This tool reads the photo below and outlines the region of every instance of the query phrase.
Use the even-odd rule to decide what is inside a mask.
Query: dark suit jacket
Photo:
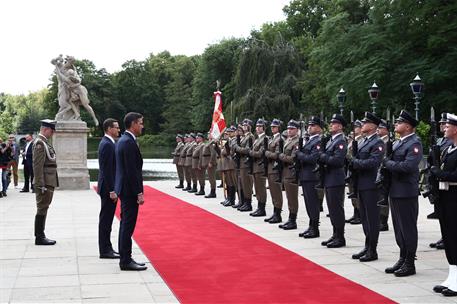
[[[115,152],[116,158],[115,190],[118,196],[123,197],[136,197],[139,193],[143,193],[143,185],[142,170],[143,160],[139,148],[132,135],[126,132],[121,137],[116,146]]]
[[[392,173],[392,177],[389,196],[392,198],[406,198],[417,197],[419,194],[419,164],[423,156],[422,145],[418,136],[414,134],[401,141],[403,142],[398,141],[394,142],[393,149],[392,160],[387,160],[385,163],[386,168]]]
[[[325,188],[337,187],[341,186],[345,186],[345,178],[346,176],[344,168],[347,151],[347,143],[344,137],[344,134],[340,133],[335,139],[328,142],[326,146],[325,153],[321,154],[320,161],[326,165],[324,180],[324,184]]]
[[[306,142],[301,151],[297,151],[297,157],[301,164],[300,177],[300,181],[317,181],[318,177],[317,172],[314,172],[321,149],[321,136],[318,135]]]
[[[104,136],[100,142],[98,150],[99,173],[98,178],[98,193],[101,195],[109,195],[109,191],[110,192],[114,191],[115,177],[116,168],[115,149],[115,145],[108,137]]]
[[[32,165],[33,157],[33,140],[28,147],[28,148],[25,152],[25,158],[22,163],[24,165]]]
[[[384,153],[384,142],[375,134],[370,138],[361,143],[358,148],[358,152],[356,156],[353,160],[353,167],[359,175],[357,181],[358,179],[358,190],[371,190],[377,188],[376,183],[376,179],[379,167],[383,159]]]

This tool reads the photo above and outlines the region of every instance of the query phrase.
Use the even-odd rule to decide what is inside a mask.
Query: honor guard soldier
[[[207,198],[216,198],[216,177],[217,159],[217,155],[215,147],[217,144],[217,142],[213,140],[210,132],[208,132],[208,140],[203,146],[202,150],[201,167],[203,171],[203,178],[205,175],[205,170],[208,175],[208,180],[210,185],[210,189],[211,189],[209,194],[204,197]]]
[[[252,121],[248,119],[244,119],[242,125],[244,136],[241,141],[240,145],[236,147],[236,152],[240,154],[240,179],[243,195],[243,204],[237,210],[244,212],[248,211],[252,211],[252,193],[253,183],[252,176],[249,175],[250,172],[249,155],[250,148],[249,145],[254,142],[254,136],[251,132]]]
[[[222,204],[227,207],[228,206],[232,206],[235,204],[236,186],[237,186],[236,165],[234,159],[235,152],[233,148],[236,144],[236,139],[235,135],[236,127],[232,126],[226,129],[226,133],[228,136],[227,140],[222,147],[221,152],[221,170],[227,190],[226,199]]]
[[[287,222],[279,225],[279,228],[286,230],[298,229],[297,228],[296,220],[298,211],[298,185],[296,182],[296,177],[294,164],[298,147],[299,136],[298,135],[299,122],[290,119],[287,126],[287,132],[288,136],[284,144],[283,152],[279,154],[278,158],[283,163],[283,182],[288,202],[289,212],[289,217]]]
[[[452,144],[452,141],[450,140],[445,136],[444,136],[440,138],[439,138],[436,143],[440,148],[441,154]],[[444,134],[445,134],[445,130],[447,121],[447,113],[442,113],[441,116],[441,120],[439,121],[440,127],[440,132]],[[434,208],[434,212],[428,215],[427,218],[430,219],[437,219],[438,217],[438,206],[435,202],[429,201],[433,204]],[[430,244],[428,245],[432,248],[440,249],[444,249],[444,244],[442,238],[436,242]],[[428,159],[429,163],[431,163],[434,161],[432,159]],[[430,153],[429,157],[432,157],[432,153]]]
[[[176,142],[177,144],[173,153],[172,154],[173,158],[173,162],[176,166],[177,171],[179,180],[179,184],[174,188],[181,189],[179,188],[184,188],[184,171],[183,167],[180,163],[180,159],[181,152],[184,147],[184,140],[183,135],[177,133],[176,138]]]
[[[391,175],[391,183],[389,189],[389,197],[395,236],[397,244],[400,249],[400,258],[393,266],[385,269],[385,273],[393,273],[399,277],[412,275],[416,273],[415,266],[415,260],[418,238],[417,224],[418,210],[419,180],[419,165],[423,156],[422,145],[419,138],[415,133],[415,128],[419,122],[411,116],[408,112],[402,110],[395,124],[395,132],[399,134],[400,139],[395,141],[393,145],[392,158],[383,160],[385,168]]]
[[[256,127],[256,131],[257,137],[249,154],[253,159],[253,175],[254,185],[256,196],[258,202],[258,206],[256,211],[250,213],[250,216],[257,217],[266,216],[266,212],[265,209],[267,197],[266,188],[266,179],[264,159],[265,143],[268,143],[268,138],[265,133],[267,121],[266,121],[261,118],[257,120]]]
[[[359,119],[354,122],[354,131],[352,135],[352,139],[348,145],[348,162],[352,157],[352,152],[353,140],[357,141],[359,147],[364,138],[361,130],[362,128],[362,123]],[[353,213],[352,217],[346,220],[346,222],[354,225],[361,224],[361,221],[359,207],[359,200],[357,196],[353,197],[350,197],[353,207]],[[353,194],[354,188],[352,179],[348,184],[349,193]]]
[[[321,151],[318,162],[325,168],[324,180],[325,195],[329,212],[331,223],[333,227],[333,235],[327,240],[320,243],[329,248],[336,248],[345,246],[346,242],[344,236],[345,217],[344,213],[345,185],[345,171],[344,166],[347,153],[347,144],[343,133],[343,129],[347,124],[342,115],[338,114],[334,114],[330,122],[330,128],[331,138],[326,145],[325,151]]]
[[[192,154],[192,170],[194,171],[195,177],[198,182],[200,186],[200,190],[194,194],[197,195],[205,195],[205,170],[202,166],[203,152],[204,142],[204,135],[201,133],[197,133],[196,136],[196,144]]]
[[[309,227],[303,232],[299,234],[300,237],[309,238],[316,238],[320,236],[319,228],[320,201],[318,195],[318,190],[316,189],[319,179],[315,170],[321,149],[321,135],[324,124],[319,117],[313,116],[308,122],[308,131],[309,139],[305,142],[301,151],[297,151],[297,158],[301,163],[301,168],[299,177],[300,183],[302,187],[306,209],[309,219]]]
[[[243,205],[244,199],[244,192],[242,186],[243,186],[241,180],[241,155],[237,150],[240,146],[242,140],[244,136],[244,132],[242,124],[238,124],[236,128],[235,133],[236,136],[233,145],[231,147],[234,152],[234,154],[233,158],[235,162],[236,166],[236,171],[235,169],[236,175],[237,189],[238,199],[238,203],[232,205],[232,207],[238,209]]]
[[[180,158],[178,164],[183,167],[184,179],[186,180],[187,186],[181,189],[184,191],[188,191],[192,189],[191,186],[191,178],[190,171],[188,171],[186,164],[187,149],[188,149],[190,145],[189,134],[185,134],[184,137],[184,145],[180,153]]]
[[[389,206],[388,202],[383,203],[385,204],[379,206],[380,214],[380,226],[379,230],[382,231],[388,231],[389,229],[388,224],[389,210]],[[386,145],[389,139],[388,135],[389,131],[387,122],[383,119],[381,119],[381,121],[378,126],[377,133],[381,140],[383,141],[384,145]]]
[[[34,183],[37,211],[35,218],[34,232],[35,236],[35,245],[53,245],[57,242],[46,238],[44,231],[48,209],[52,201],[54,190],[58,185],[56,154],[54,149],[48,140],[51,138],[55,131],[56,121],[47,119],[41,121],[41,125],[40,132],[35,140],[33,144],[33,161]]]
[[[365,246],[362,251],[352,256],[353,259],[359,259],[362,263],[379,259],[376,251],[379,235],[379,208],[377,204],[379,196],[379,191],[376,184],[378,169],[383,159],[385,148],[384,143],[377,134],[377,128],[381,121],[380,119],[370,112],[366,112],[362,124],[363,141],[358,146],[358,150],[354,159],[353,157],[348,166],[357,173],[358,177],[356,181],[357,183],[359,208],[363,229],[365,236]]]
[[[281,136],[280,129],[282,122],[278,119],[273,119],[270,125],[272,136],[268,143],[268,150],[264,153],[268,160],[268,181],[269,189],[273,204],[274,210],[272,216],[263,221],[273,224],[282,222],[281,213],[283,204],[282,187],[282,183],[277,181],[280,179],[277,166],[275,166],[278,160],[279,150],[279,144],[282,140]]]
[[[188,176],[190,176],[192,182],[192,186],[193,187],[188,190],[186,190],[190,193],[195,193],[198,191],[197,188],[197,179],[195,173],[192,166],[193,156],[193,152],[196,146],[196,141],[195,143],[196,136],[194,133],[190,133],[188,138],[189,142],[189,146],[186,150],[186,154],[185,169],[187,172]]]
[[[438,217],[440,222],[440,226],[443,239],[446,257],[449,264],[449,273],[446,280],[432,289],[436,292],[445,295],[443,296],[453,297],[457,296],[457,222],[456,218],[457,212],[457,202],[456,198],[457,194],[457,116],[453,114],[448,113],[445,135],[452,143],[449,147],[444,150],[441,159],[441,165],[432,167],[430,172],[439,180],[439,200]]]

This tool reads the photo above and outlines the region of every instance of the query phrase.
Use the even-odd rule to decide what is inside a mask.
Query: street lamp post
[[[424,84],[418,74],[417,74],[413,81],[410,84],[411,89],[414,95],[415,105],[415,116],[416,120],[419,120],[419,108],[420,100],[422,97],[422,93],[424,86]]]
[[[340,113],[342,115],[343,115],[344,107],[344,103],[346,99],[346,93],[342,87],[339,92],[337,94],[337,99],[339,103]]]
[[[376,112],[376,103],[379,97],[380,90],[376,83],[374,82],[372,86],[368,89],[369,96],[371,100],[372,109],[372,113],[375,114]]]

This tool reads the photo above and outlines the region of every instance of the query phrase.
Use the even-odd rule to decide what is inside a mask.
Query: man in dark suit
[[[136,139],[137,136],[141,135],[143,128],[143,117],[140,113],[130,112],[124,118],[125,132],[121,137],[116,146],[115,152],[116,158],[115,191],[121,200],[121,218],[119,236],[120,270],[134,270],[138,271],[148,269],[143,263],[137,263],[131,258],[132,248],[132,237],[137,220],[139,205],[144,204],[142,170],[143,160]]]
[[[23,152],[23,161],[22,163],[24,167],[24,185],[21,191],[19,192],[29,192],[30,190],[29,183],[31,186],[32,192],[33,190],[33,162],[32,164],[33,157],[33,139],[32,134],[28,134],[26,136],[25,135],[26,145]]]
[[[119,254],[114,251],[110,239],[112,225],[118,198],[114,190],[115,174],[116,169],[115,148],[115,141],[119,135],[119,124],[115,119],[109,118],[104,121],[103,126],[104,132],[105,134],[100,142],[98,150],[99,171],[98,180],[98,193],[101,199],[101,208],[99,218],[98,241],[100,258],[105,259],[115,259],[119,258]]]

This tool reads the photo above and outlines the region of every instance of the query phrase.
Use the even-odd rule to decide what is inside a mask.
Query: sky
[[[72,0],[8,0],[0,2],[0,92],[11,94],[25,94],[47,87],[53,71],[50,61],[60,54],[73,56],[78,59],[89,59],[99,68],[105,68],[111,73],[120,70],[123,63],[130,59],[143,60],[151,53],[156,54],[167,49],[172,55],[192,55],[201,54],[208,45],[216,43],[224,38],[237,37],[248,37],[252,29],[259,29],[263,23],[279,21],[285,19],[282,9],[290,0],[163,0]]]

